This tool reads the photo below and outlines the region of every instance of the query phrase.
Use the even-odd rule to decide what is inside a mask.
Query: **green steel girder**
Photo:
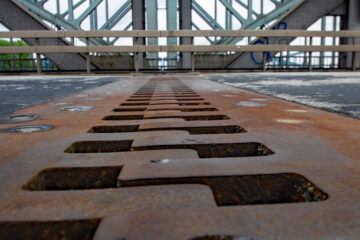
[[[149,30],[157,30],[158,28],[158,17],[157,10],[158,12],[157,0],[146,0],[145,3],[147,13],[146,16],[146,29]],[[147,38],[147,44],[150,45],[158,45],[158,38]],[[157,59],[158,57],[158,53],[148,53],[147,56],[147,58],[153,59]],[[156,61],[156,63],[151,62],[154,64],[152,67],[156,67],[158,65]]]
[[[111,30],[126,14],[131,11],[131,0],[128,0],[112,15],[100,28],[99,30]]]
[[[75,21],[68,21],[57,15],[53,15],[52,13],[48,11],[43,8],[40,8],[39,6],[32,2],[24,0],[16,0],[20,3],[36,15],[37,15],[41,18],[55,25],[63,28],[67,30],[81,30],[80,25],[77,25]],[[107,44],[106,42],[101,39],[90,38],[90,43],[96,45],[100,45]],[[86,42],[86,39],[80,39],[81,41]]]
[[[239,14],[237,10],[234,8],[232,0],[219,0],[220,3],[225,7],[226,11],[226,29],[231,29],[232,24],[231,21],[232,15],[242,24],[240,29],[256,29],[267,24],[272,21],[277,19],[287,13],[297,5],[306,0],[269,0],[276,5],[276,8],[268,14],[263,14],[262,10],[258,13],[253,10],[253,0],[248,0],[247,4],[240,0],[235,0],[241,7],[247,8],[248,12],[247,17],[245,18]],[[217,17],[215,13],[215,20],[196,0],[192,0],[192,5],[193,9],[211,28],[220,30],[224,29],[217,21]],[[236,37],[223,37],[214,42],[215,41],[211,41],[211,44],[236,44],[244,38]],[[263,6],[265,0],[261,0],[261,5]],[[197,25],[193,23],[193,27]]]
[[[106,5],[106,22],[98,29],[101,30],[111,30],[125,15],[131,11],[131,0],[127,0],[120,8],[118,11],[116,11],[109,19],[108,12],[108,0],[81,0],[74,4],[73,5],[73,0],[68,0],[68,9],[62,13],[59,12],[59,8],[60,0],[56,2],[58,14],[54,14],[44,8],[44,4],[49,0],[41,0],[37,1],[27,0],[17,0],[20,4],[41,18],[51,23],[60,28],[68,30],[82,30],[81,25],[82,22],[90,16],[90,30],[98,30],[97,22],[97,8],[101,3],[105,1]],[[114,44],[114,41],[106,41],[102,39],[91,38],[90,43],[94,45],[101,45]],[[87,2],[89,2],[89,5],[75,20],[74,15],[74,10]],[[86,39],[80,39],[81,41],[86,42]],[[130,29],[127,26],[125,30]]]
[[[206,10],[202,8],[200,4],[195,0],[193,0],[192,3],[192,7],[195,12],[211,27],[214,29],[224,30],[223,29],[223,27],[213,18],[211,16]]]
[[[35,3],[42,6],[47,2],[49,1],[47,0],[39,0]]]
[[[122,20],[132,9],[132,2],[137,0],[126,0],[116,12],[111,16],[109,16],[108,7],[108,0],[80,0],[74,3],[74,0],[68,0],[68,9],[60,14],[59,9],[60,0],[56,1],[58,10],[58,14],[54,14],[45,9],[44,5],[49,0],[16,0],[28,9],[43,19],[57,26],[67,30],[81,30],[81,24],[85,19],[90,18],[90,28],[93,30],[110,30]],[[260,11],[253,10],[253,0],[241,1],[243,0],[218,0],[214,2],[217,10],[217,1],[225,7],[226,14],[225,29],[232,29],[232,18],[237,19],[241,24],[241,29],[257,29],[262,26],[266,25],[270,22],[279,18],[288,12],[298,4],[306,0],[259,0],[262,6]],[[208,25],[213,29],[223,30],[224,28],[217,20],[217,13],[215,13],[215,18],[209,13],[196,0],[192,0],[192,8],[197,15]],[[145,0],[147,6],[146,23],[149,30],[157,30],[157,4],[158,0]],[[171,0],[166,0],[167,12],[167,30],[177,30],[177,1]],[[97,8],[101,2],[105,2],[106,14],[106,20],[104,24],[98,27],[97,24]],[[212,44],[235,44],[242,40],[242,38],[236,37],[225,37],[214,40],[206,38]],[[264,1],[270,1],[277,6],[273,11],[267,14],[263,14]],[[111,41],[102,39],[91,39],[91,44],[97,45],[102,44],[114,44],[115,39]],[[74,11],[79,7],[89,2],[89,5],[75,20],[74,15]],[[238,4],[242,7],[247,9],[247,16],[241,15],[236,9],[234,4]],[[171,45],[177,44],[177,38],[168,38],[168,44]],[[156,39],[148,39],[148,44],[158,44]],[[195,29],[200,29],[196,23],[191,23]]]
[[[167,15],[166,13],[167,19],[167,30],[177,30],[177,1],[171,0],[166,0],[166,7]],[[167,40],[167,44],[170,45],[177,45],[177,38],[175,37],[168,37]],[[176,52],[171,52],[167,54],[168,58],[172,58],[170,59],[176,58],[177,54]]]
[[[80,0],[80,1],[73,5],[72,9],[74,10],[80,6],[88,0]],[[59,15],[63,18],[64,18],[69,14],[69,10],[67,10],[63,13]],[[60,0],[56,0],[58,1]]]
[[[267,24],[268,23],[279,18],[301,3],[305,1],[306,0],[286,0],[288,1],[283,1],[281,4],[277,2],[277,8],[275,9],[271,12],[265,15],[262,15],[256,19],[251,21],[246,21],[244,25],[242,25],[241,29],[256,29]],[[217,42],[214,44],[229,44],[227,45],[235,44],[242,40],[244,38],[236,37],[226,37],[221,39]]]

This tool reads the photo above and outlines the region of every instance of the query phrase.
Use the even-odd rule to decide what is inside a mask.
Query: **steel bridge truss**
[[[132,0],[117,1],[117,10],[110,14],[109,7],[112,0],[69,0],[65,1],[55,0],[15,0],[36,15],[50,23],[58,29],[69,30],[126,30],[133,29],[133,24],[131,18],[125,17],[132,12]],[[290,11],[305,0],[216,0],[212,1],[192,0],[191,6],[194,14],[200,17],[206,24],[208,29],[219,30],[237,30],[247,29],[251,30],[256,29],[263,28]],[[146,30],[158,30],[158,4],[165,1],[167,14],[166,22],[167,30],[176,30],[180,29],[177,17],[177,12],[179,8],[178,2],[173,0],[145,0],[146,13]],[[223,37],[216,40],[206,38],[210,44],[235,44],[243,39],[236,37]],[[98,39],[91,39],[91,44],[96,45],[112,45],[119,39]],[[201,28],[192,18],[191,24],[193,29],[197,30]],[[171,38],[167,40],[169,45],[176,45],[177,38]],[[208,8],[209,2],[213,5],[214,12],[209,12]],[[219,15],[225,15],[225,23],[220,22]],[[148,45],[155,45],[158,43],[153,40],[148,40]],[[265,6],[271,6],[271,11],[265,9]],[[241,26],[240,28],[234,29],[235,26]],[[112,3],[112,9],[116,5]],[[122,28],[119,28],[120,21]],[[81,39],[84,43],[86,39]]]

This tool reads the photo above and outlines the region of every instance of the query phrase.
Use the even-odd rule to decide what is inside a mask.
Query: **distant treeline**
[[[0,68],[4,70],[12,68],[11,67],[13,63],[14,64],[15,68],[32,68],[36,67],[36,63],[32,62],[32,60],[27,60],[25,59],[30,59],[32,58],[32,54],[24,53],[20,53],[22,54],[0,54]],[[17,41],[13,41],[13,46],[28,46],[24,41],[20,40],[15,40]],[[11,46],[10,41],[0,39],[0,47],[3,46]],[[10,59],[17,59],[11,63]]]

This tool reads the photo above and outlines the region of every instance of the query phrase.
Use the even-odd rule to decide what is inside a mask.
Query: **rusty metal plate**
[[[267,239],[360,239],[360,191],[359,165],[360,153],[360,121],[220,84],[191,75],[167,75],[162,77],[138,76],[122,80],[59,100],[59,104],[66,103],[63,107],[87,106],[90,98],[92,107],[84,111],[58,111],[58,102],[34,106],[16,112],[15,116],[38,116],[31,121],[32,126],[53,126],[46,131],[18,134],[7,129],[30,125],[20,121],[4,121],[0,128],[0,154],[0,239],[211,239],[239,239],[244,240]]]

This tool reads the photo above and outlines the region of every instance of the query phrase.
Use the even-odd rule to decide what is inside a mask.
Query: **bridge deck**
[[[121,80],[55,101],[74,103],[70,105],[42,104],[17,111],[14,115],[36,114],[36,118],[26,122],[26,117],[14,118],[0,126],[0,189],[1,193],[0,210],[0,238],[9,239],[13,237],[36,239],[40,235],[46,238],[57,236],[79,239],[219,239],[225,236],[242,239],[356,239],[360,237],[359,226],[359,194],[360,121],[213,82],[199,77],[166,75],[151,77],[147,76]],[[50,127],[41,132],[27,133],[39,129],[43,124]],[[94,106],[90,108],[62,108],[68,106]],[[32,126],[22,130],[17,126]]]

